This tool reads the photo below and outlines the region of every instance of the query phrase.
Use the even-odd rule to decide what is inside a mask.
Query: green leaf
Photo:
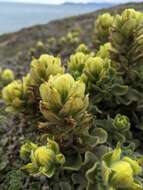
[[[126,105],[132,104],[130,103],[134,102],[137,102],[143,98],[143,97],[142,93],[138,92],[136,89],[132,89],[130,88],[126,96],[126,97],[127,100],[125,100],[126,102],[125,101]]]
[[[92,135],[95,135],[98,139],[98,144],[102,144],[106,142],[108,137],[108,135],[106,131],[104,129],[100,128],[94,128],[93,132],[92,130]]]
[[[4,169],[7,167],[8,163],[7,161],[4,161],[0,162],[0,171],[4,170]]]
[[[82,159],[80,153],[77,153],[73,154],[69,155],[71,156],[66,157],[66,162],[64,166],[64,169],[67,170],[76,171],[80,170],[80,169],[82,165]]]
[[[73,184],[84,184],[85,186],[84,182],[85,184],[85,178],[80,174],[82,173],[74,173],[73,175],[72,173],[72,178]]]
[[[85,156],[83,164],[85,167],[85,165],[89,165],[90,163],[90,165],[95,163],[96,160],[97,162],[97,158],[95,154],[89,151],[88,150],[85,154]]]
[[[93,130],[89,133],[89,129],[87,127],[85,130],[84,128],[84,132],[83,130],[80,136],[81,140],[82,140],[83,144],[85,144],[92,147],[93,148],[97,146],[98,144],[102,144],[106,142],[107,138],[107,134],[105,130],[101,128],[97,128]]]
[[[69,183],[67,182],[61,182],[60,184],[61,190],[71,190],[71,187]]]
[[[88,181],[88,183],[94,184],[95,182],[95,178],[97,171],[97,161],[93,166],[93,167],[88,170],[87,169],[86,176],[86,177]]]
[[[128,86],[127,85],[113,84],[111,88],[111,93],[116,96],[122,96],[128,93]]]

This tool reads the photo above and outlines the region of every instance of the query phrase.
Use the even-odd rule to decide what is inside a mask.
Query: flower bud
[[[2,71],[1,76],[2,81],[5,81],[3,82],[7,84],[14,80],[15,77],[13,71],[9,69],[6,69]]]
[[[114,163],[111,166],[111,170],[113,170],[113,174],[114,173],[111,179],[111,184],[114,186],[112,187],[119,188],[127,188],[132,187],[133,182],[134,180],[133,175],[133,171],[129,163],[124,161],[118,161]]]
[[[111,47],[112,47],[110,43],[106,43],[103,45],[101,45],[99,50],[96,55],[97,56],[102,57],[100,58],[104,59],[110,58],[110,53]]]
[[[123,11],[121,15],[122,16],[122,20],[123,22],[127,22],[128,20],[133,19],[137,22],[135,23],[138,24],[142,22],[143,22],[143,14],[140,12],[136,11],[133,9],[127,9]]]
[[[120,17],[115,18],[115,28],[120,28],[120,31],[123,38],[125,37],[129,39],[130,36],[134,34],[133,33],[137,26],[138,27],[143,21],[143,17],[142,13],[138,12],[133,9],[127,9],[123,11]]]
[[[90,52],[89,48],[84,44],[81,44],[77,47],[76,52],[76,53],[79,52],[86,54],[89,54]]]
[[[71,44],[75,44],[79,42],[79,32],[77,31],[71,31],[73,32],[69,32],[66,37],[66,41]]]
[[[102,58],[98,57],[91,57],[87,60],[86,65],[84,69],[84,72],[87,76],[89,79],[89,80],[93,81],[97,81],[99,80],[103,70],[104,66],[104,60]]]
[[[22,97],[23,97],[22,88],[22,82],[18,80],[16,80],[12,82],[5,87],[3,88],[2,93],[2,97],[6,104],[11,107],[15,109],[18,108],[20,108],[23,102]]]
[[[101,27],[105,27],[106,28],[110,26],[111,26],[111,25],[113,22],[113,18],[109,13],[105,13],[100,16],[98,18],[96,22],[98,22],[96,23],[101,25]]]
[[[137,161],[132,159],[129,157],[123,157],[122,154],[120,146],[119,147],[119,143],[116,148],[111,152],[108,153],[103,156],[102,169],[102,175],[104,183],[108,188],[108,186],[114,189],[131,189],[129,190],[139,189],[141,190],[142,188],[140,181],[137,181],[137,175],[139,175],[142,173],[142,169],[139,165]]]
[[[113,53],[113,59],[117,59],[115,61],[120,63],[121,62],[124,60],[128,60],[129,57],[133,63],[133,61],[135,57],[134,54],[136,54],[136,52],[141,52],[139,51],[138,51],[133,48],[135,42],[135,48],[137,49],[136,39],[134,39],[136,30],[140,27],[143,22],[143,14],[134,10],[135,9],[125,9],[122,13],[121,15],[118,15],[115,17],[113,25],[110,31],[110,41],[114,50],[112,53]],[[129,47],[132,47],[132,51],[131,52]],[[127,61],[124,61],[126,62],[122,64],[126,64]],[[126,50],[126,55],[124,53]],[[128,56],[127,58],[126,56],[127,54]],[[123,44],[124,42],[124,46]],[[123,58],[120,58],[121,57]]]
[[[50,37],[50,39],[49,37],[47,41],[49,45],[52,45],[56,43],[56,39],[54,37]]]
[[[88,98],[85,94],[85,85],[83,82],[79,81],[75,81],[73,77],[72,76],[68,74],[64,74],[64,75],[51,76],[48,82],[45,83],[40,86],[40,93],[42,100],[40,104],[40,107],[41,111],[46,118],[47,119],[52,122],[59,119],[63,120],[64,117],[72,117],[74,118],[79,116],[84,113],[88,106]]]
[[[129,118],[127,116],[119,114],[118,113],[114,119],[113,123],[116,128],[121,129],[126,129],[124,128],[129,129],[130,125]]]
[[[55,158],[55,154],[51,149],[47,149],[46,146],[42,146],[38,148],[35,150],[33,157],[34,156],[37,163],[41,166],[45,166],[49,164],[49,163],[52,164],[54,162]]]
[[[81,52],[77,52],[76,54],[70,56],[70,59],[68,63],[68,70],[75,79],[81,76],[83,70],[85,66],[86,61],[88,60],[90,56],[85,54]]]
[[[60,152],[59,146],[55,141],[48,139],[48,142],[46,146],[38,146],[32,143],[23,145],[21,148],[21,152],[22,156],[26,157],[29,156],[31,160],[31,163],[26,164],[23,168],[23,169],[28,171],[30,174],[31,175],[39,175],[44,176],[42,175],[49,177],[49,178],[53,176],[57,167],[60,165],[63,165],[65,162],[65,158],[63,154],[61,153]]]
[[[42,56],[38,59],[34,59],[31,64],[31,68],[30,73],[32,81],[34,85],[39,85],[43,82],[48,80],[50,75],[55,75],[59,73],[63,74],[64,73],[64,69],[61,65],[61,61],[60,58],[51,56],[46,54],[44,55],[40,55]]]
[[[36,45],[36,46],[39,50],[43,50],[44,49],[44,45],[42,41],[38,41]]]
[[[109,35],[110,29],[113,24],[114,17],[113,17],[108,13],[106,13],[102,15],[97,18],[95,24],[94,34],[95,38],[94,41],[95,39],[95,43],[97,46],[97,44],[101,45],[109,41]]]

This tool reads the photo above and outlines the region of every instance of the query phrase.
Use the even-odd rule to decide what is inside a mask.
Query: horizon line
[[[50,3],[46,2],[48,3],[44,2],[24,2],[24,0],[20,2],[15,0],[15,1],[10,2],[12,1],[8,0],[5,0],[7,1],[1,0],[3,1],[0,0],[0,3],[9,3],[13,4],[11,3],[26,4],[33,4],[48,5],[56,5],[71,4],[76,4],[74,5],[79,4],[85,4],[83,5],[90,4],[105,4],[103,3],[108,4],[116,4],[114,5],[118,4],[122,4],[123,3],[113,2],[103,2],[105,1],[99,2],[91,2],[93,1],[85,2],[70,2],[56,3]],[[132,3],[134,2],[130,2],[130,0],[127,2],[124,3]]]

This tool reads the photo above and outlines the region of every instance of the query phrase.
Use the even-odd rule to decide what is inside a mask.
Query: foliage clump
[[[142,27],[143,21],[143,14],[132,9],[128,9],[123,11],[120,15],[111,15],[108,13],[101,15],[97,18],[93,32],[92,50],[85,44],[81,42],[79,30],[72,31],[58,40],[56,49],[53,54],[58,53],[70,46],[74,49],[73,53],[67,57],[63,62],[59,55],[55,56],[50,54],[45,54],[45,46],[40,40],[37,44],[38,55],[33,54],[31,63],[29,73],[20,80],[14,80],[14,76],[12,72],[7,69],[0,77],[9,84],[2,89],[2,97],[6,107],[6,111],[15,113],[22,116],[28,123],[26,130],[32,130],[33,135],[29,137],[28,133],[20,140],[21,147],[19,151],[22,164],[19,168],[25,176],[27,171],[33,178],[31,179],[43,180],[42,183],[47,184],[49,189],[60,190],[143,190],[143,174],[142,165],[143,159],[142,155],[143,105],[143,46],[142,41],[143,31]],[[47,42],[52,45],[57,41],[52,38]]]

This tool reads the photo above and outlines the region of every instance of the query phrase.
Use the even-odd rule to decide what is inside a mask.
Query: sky
[[[114,3],[114,2],[118,3],[133,2],[143,2],[143,0],[39,0],[41,1],[37,0],[0,0],[0,1],[5,2],[18,2],[33,3],[41,3],[54,4],[58,4],[66,2],[77,2],[75,3],[84,2],[82,3],[90,2],[94,2],[98,3],[105,2],[109,2]]]

